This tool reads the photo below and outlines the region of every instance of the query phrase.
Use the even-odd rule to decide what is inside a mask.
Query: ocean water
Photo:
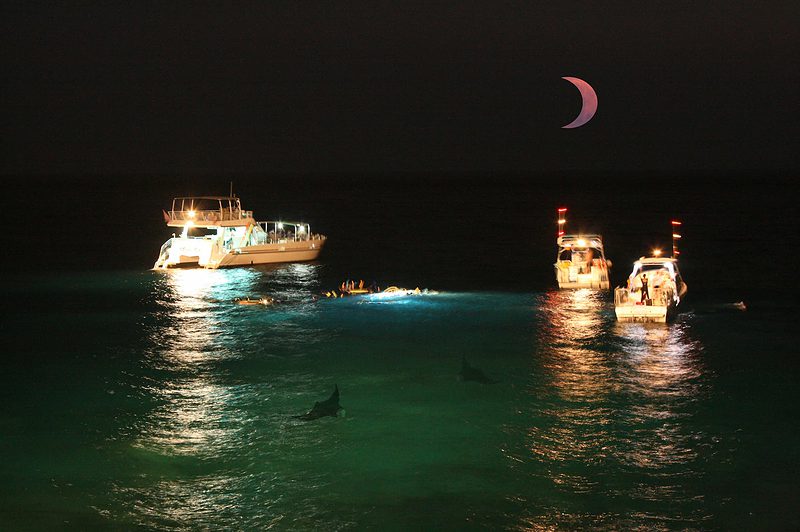
[[[800,526],[797,474],[800,461],[800,396],[793,313],[762,272],[782,253],[765,245],[763,235],[779,224],[796,225],[797,214],[785,189],[750,186],[721,195],[685,184],[650,205],[637,187],[577,194],[564,187],[399,184],[363,190],[353,186],[284,191],[257,200],[257,185],[247,184],[258,215],[288,215],[292,205],[330,240],[317,262],[224,270],[148,271],[167,232],[157,221],[174,185],[151,185],[138,195],[119,185],[61,186],[42,212],[44,227],[26,235],[49,246],[25,267],[4,274],[0,432],[0,528],[10,530],[162,529],[421,530],[634,529],[791,529]],[[554,206],[564,202],[575,212],[575,223],[604,232],[617,285],[646,245],[668,244],[669,218],[679,216],[685,223],[682,269],[690,290],[679,318],[671,324],[617,324],[608,292],[554,290],[552,275]],[[348,276],[440,292],[401,300],[317,298]],[[293,418],[329,396],[338,384],[343,413],[309,422]],[[462,357],[497,381],[494,385],[459,381]],[[236,305],[235,297],[270,295],[281,301],[272,307]],[[79,205],[70,217],[57,214],[68,205]],[[98,216],[94,234],[81,228]],[[22,237],[10,247],[26,249]]]

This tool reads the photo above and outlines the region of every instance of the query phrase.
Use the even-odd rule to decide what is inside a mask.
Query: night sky
[[[56,9],[26,2],[4,3],[2,10],[2,174],[92,175],[273,173],[382,175],[401,172],[506,172],[528,174],[571,171],[708,173],[765,173],[793,177],[798,168],[798,100],[800,93],[800,2],[724,2],[454,2],[444,6],[403,2],[150,2],[68,3]],[[592,84],[599,96],[599,112],[585,127],[562,130],[580,111],[580,93],[561,76],[577,76]]]

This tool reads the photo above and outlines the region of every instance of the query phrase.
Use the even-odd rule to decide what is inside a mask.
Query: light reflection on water
[[[558,523],[576,526],[636,526],[642,523],[669,520],[695,525],[706,518],[702,506],[702,493],[687,487],[686,478],[700,475],[691,465],[697,457],[696,447],[712,436],[687,430],[693,412],[692,405],[702,396],[707,385],[701,360],[702,345],[691,337],[691,327],[685,322],[670,324],[618,324],[604,293],[586,290],[548,292],[541,299],[542,322],[539,326],[536,357],[544,377],[530,391],[537,399],[532,413],[538,421],[528,429],[527,438],[531,458],[542,467],[538,469],[553,487],[566,495],[582,494],[607,502],[602,506],[618,508],[618,513],[608,512],[591,516],[557,505],[552,510],[523,519],[520,525],[523,529]],[[656,502],[690,501],[691,511],[686,515],[626,512],[626,508],[637,507],[636,500]]]
[[[470,497],[476,469],[494,478],[507,509],[488,509],[472,500],[474,515],[522,529],[561,526],[633,527],[674,518],[684,526],[695,526],[704,519],[696,450],[710,435],[690,430],[693,403],[706,392],[707,379],[689,321],[666,325],[617,324],[604,293],[587,290],[549,292],[538,297],[532,310],[519,295],[462,293],[403,299],[378,306],[362,299],[314,301],[319,292],[318,265],[306,264],[272,268],[213,271],[191,270],[168,272],[156,279],[156,325],[149,329],[141,390],[155,406],[140,418],[131,441],[131,458],[140,466],[141,479],[114,485],[115,497],[130,522],[170,529],[184,526],[337,528],[384,522],[374,500],[411,497],[414,492],[440,498],[456,513],[460,496],[453,486],[462,485]],[[354,413],[345,418],[303,425],[290,417],[322,396],[332,383],[329,374],[347,364],[344,405]],[[462,352],[494,374],[508,375],[504,382],[486,387],[456,381],[457,361]],[[453,480],[427,478],[420,464],[435,455]],[[271,295],[282,302],[274,307],[236,305],[233,298]],[[537,349],[514,354],[515,345],[527,346],[518,326],[531,321],[531,310],[537,322],[530,332]],[[416,436],[401,448],[392,441],[427,424],[432,433]],[[442,361],[416,353],[423,344],[438,346]],[[514,375],[517,356],[535,368],[529,376]],[[490,346],[509,357],[494,360],[481,352]],[[375,495],[362,479],[389,486]],[[681,504],[682,513],[664,511],[670,501]],[[475,442],[460,442],[467,427]],[[383,383],[402,383],[402,388],[387,390]],[[501,418],[512,400],[512,417]],[[507,344],[498,341],[509,331],[513,331]],[[480,449],[483,463],[473,462]],[[409,476],[408,468],[424,476]]]
[[[239,511],[255,493],[264,496],[265,507],[249,518],[262,527],[278,523],[282,518],[281,513],[269,514],[269,500],[278,501],[288,489],[264,467],[252,468],[259,446],[278,447],[287,445],[287,434],[265,434],[259,424],[269,425],[272,420],[261,418],[258,406],[269,401],[269,386],[231,381],[225,369],[228,365],[246,359],[273,337],[276,342],[297,342],[290,318],[306,318],[314,312],[313,296],[318,286],[318,266],[313,264],[285,265],[225,270],[190,269],[159,272],[156,284],[157,325],[150,330],[144,368],[148,375],[141,385],[141,391],[157,405],[138,424],[132,443],[132,458],[144,466],[141,480],[133,485],[116,485],[116,497],[123,503],[137,502],[128,508],[127,517],[136,523],[163,528],[184,528],[190,523],[216,523],[228,526],[248,526]],[[274,307],[237,305],[235,298],[257,298],[266,294],[281,301]],[[241,327],[241,324],[260,320],[262,327]],[[286,430],[282,416],[273,429]],[[270,496],[262,492],[273,490],[277,492]]]

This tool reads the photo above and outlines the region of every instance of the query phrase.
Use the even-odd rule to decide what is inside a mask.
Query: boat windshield
[[[217,236],[217,228],[201,227],[193,226],[195,227],[187,227],[187,236],[194,238],[201,238],[209,236]]]

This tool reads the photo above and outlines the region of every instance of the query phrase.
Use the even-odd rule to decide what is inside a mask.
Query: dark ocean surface
[[[329,238],[317,262],[224,270],[148,271],[168,234],[160,213],[175,195],[226,194],[229,180],[84,179],[20,180],[7,186],[14,201],[4,212],[6,239],[0,384],[0,529],[318,530],[615,529],[797,529],[800,525],[800,397],[794,289],[784,284],[795,266],[798,212],[788,184],[642,176],[622,182],[590,176],[553,179],[546,185],[475,176],[461,180],[386,180],[374,185],[283,177],[246,178],[235,189],[259,219],[301,219]],[[690,289],[676,322],[665,325],[617,324],[609,292],[554,290],[555,208],[569,206],[569,228],[603,233],[615,285],[623,283],[634,260],[656,246],[670,248],[670,219],[683,221],[681,270]],[[346,278],[437,290],[439,294],[388,301],[316,298]],[[329,396],[336,384],[341,392],[342,416],[306,422],[292,418]],[[486,385],[457,379],[463,357],[499,383]],[[273,307],[235,305],[234,298],[270,295],[282,301]]]

